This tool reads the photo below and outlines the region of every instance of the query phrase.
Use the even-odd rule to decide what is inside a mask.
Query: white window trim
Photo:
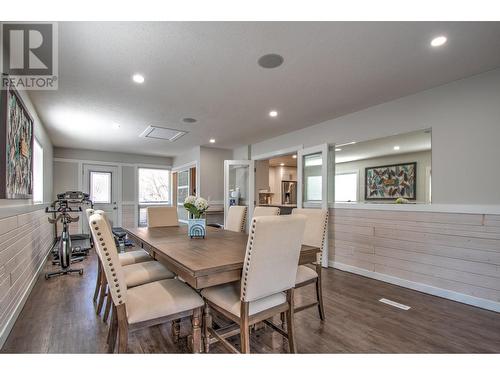
[[[33,172],[33,187],[32,185],[33,191],[33,198],[32,203],[35,204],[43,204],[44,200],[44,173],[43,169],[44,165],[44,149],[41,142],[35,137],[34,138],[34,147],[35,149],[35,144],[37,144],[41,150],[42,158],[42,168],[41,181],[42,191],[41,200],[35,200],[34,194],[35,188],[35,177]],[[33,168],[35,165],[35,161],[33,157]]]

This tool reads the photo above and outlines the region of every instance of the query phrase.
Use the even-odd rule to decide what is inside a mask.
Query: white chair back
[[[118,252],[116,248],[115,241],[110,227],[104,215],[94,213],[90,218],[89,223],[92,235],[94,236],[95,241],[94,245],[101,258],[102,264],[114,304],[118,305],[126,303],[127,295],[127,289],[123,272],[118,256]]]
[[[262,298],[290,289],[294,287],[305,226],[306,218],[299,215],[288,215],[284,216],[271,216],[254,218],[250,229],[242,275],[241,288],[241,301],[248,302]]]
[[[314,209],[300,208],[296,208],[292,210],[292,215],[302,215],[307,218],[306,225],[303,238],[302,243],[306,245],[315,246],[321,248],[322,250],[325,242],[326,235],[328,231],[328,210],[324,209]]]
[[[169,206],[163,206],[159,207],[147,207],[147,223],[148,227],[179,226],[178,218],[177,207]]]
[[[257,206],[254,210],[253,217],[268,216],[276,216],[280,214],[280,208],[278,207],[270,207]]]
[[[226,220],[226,224],[224,229],[236,232],[243,232],[245,229],[245,225],[247,209],[247,206],[230,206],[227,215]]]

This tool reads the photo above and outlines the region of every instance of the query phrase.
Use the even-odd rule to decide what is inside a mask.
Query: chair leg
[[[192,322],[192,341],[193,339],[192,346],[192,351],[196,354],[201,352],[202,350],[201,329],[200,324],[202,312],[201,308],[198,308],[193,311]]]
[[[172,324],[171,329],[172,331],[172,335],[174,343],[178,343],[180,335],[180,319],[175,319],[177,320],[173,320],[171,324]]]
[[[288,338],[289,348],[290,353],[296,353],[297,351],[294,334],[294,289],[287,290],[287,300],[289,307],[286,313],[286,322]]]
[[[209,353],[210,345],[210,337],[209,328],[212,328],[212,317],[209,306],[206,302],[204,309],[203,321],[204,337],[204,348],[206,353]]]
[[[93,298],[93,301],[96,302],[99,293],[101,282],[102,275],[102,271],[100,263],[100,262],[98,259],[97,266],[97,273],[95,290]]]
[[[281,312],[283,313],[280,313],[280,317],[282,329],[285,329],[286,327],[286,317],[285,312]]]
[[[320,319],[325,322],[325,315],[323,303],[322,293],[321,274],[319,274],[319,276],[316,281],[316,291],[318,303],[318,307]]]
[[[117,319],[117,314],[116,307],[113,305],[112,309],[111,318],[110,324],[108,332],[108,337],[107,341],[108,345],[108,353],[114,353],[116,341],[118,324]]]
[[[117,310],[118,330],[118,353],[127,353],[128,343],[128,325],[125,307],[124,305],[118,305],[116,309]]]
[[[106,302],[106,304],[103,316],[103,322],[106,323],[107,323],[111,307],[112,303],[113,304],[111,296],[111,293],[108,291]]]
[[[100,315],[101,313],[105,298],[107,294],[107,283],[105,279],[103,277],[103,280],[101,280],[100,290],[96,312],[97,315]]]
[[[240,326],[240,333],[241,349],[241,353],[248,354],[250,353],[250,337],[248,320],[249,316],[249,303],[241,301]]]

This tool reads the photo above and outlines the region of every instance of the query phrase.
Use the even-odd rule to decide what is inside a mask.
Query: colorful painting
[[[2,107],[4,115],[0,123],[0,149],[2,152],[2,159],[0,163],[0,173],[5,177],[5,181],[0,188],[0,198],[15,199],[26,199],[32,197],[33,140],[33,121],[16,90],[9,89],[2,92]]]
[[[365,168],[365,200],[394,200],[398,198],[403,198],[411,200],[416,200],[416,162],[402,164]]]

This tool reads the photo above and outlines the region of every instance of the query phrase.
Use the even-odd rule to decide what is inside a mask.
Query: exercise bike
[[[55,276],[65,275],[73,273],[78,273],[83,276],[83,269],[74,269],[70,267],[73,262],[83,261],[84,256],[73,256],[73,250],[71,241],[71,237],[69,233],[69,223],[79,222],[79,216],[73,217],[69,214],[72,212],[82,212],[81,206],[76,210],[69,206],[68,200],[62,200],[58,199],[52,203],[51,208],[46,207],[45,212],[48,213],[53,213],[57,215],[55,218],[48,217],[48,221],[53,224],[55,224],[60,221],[63,225],[63,229],[60,237],[57,243],[57,252],[58,258],[57,262],[53,262],[53,264],[60,264],[60,271],[49,272],[45,274],[45,280]]]

